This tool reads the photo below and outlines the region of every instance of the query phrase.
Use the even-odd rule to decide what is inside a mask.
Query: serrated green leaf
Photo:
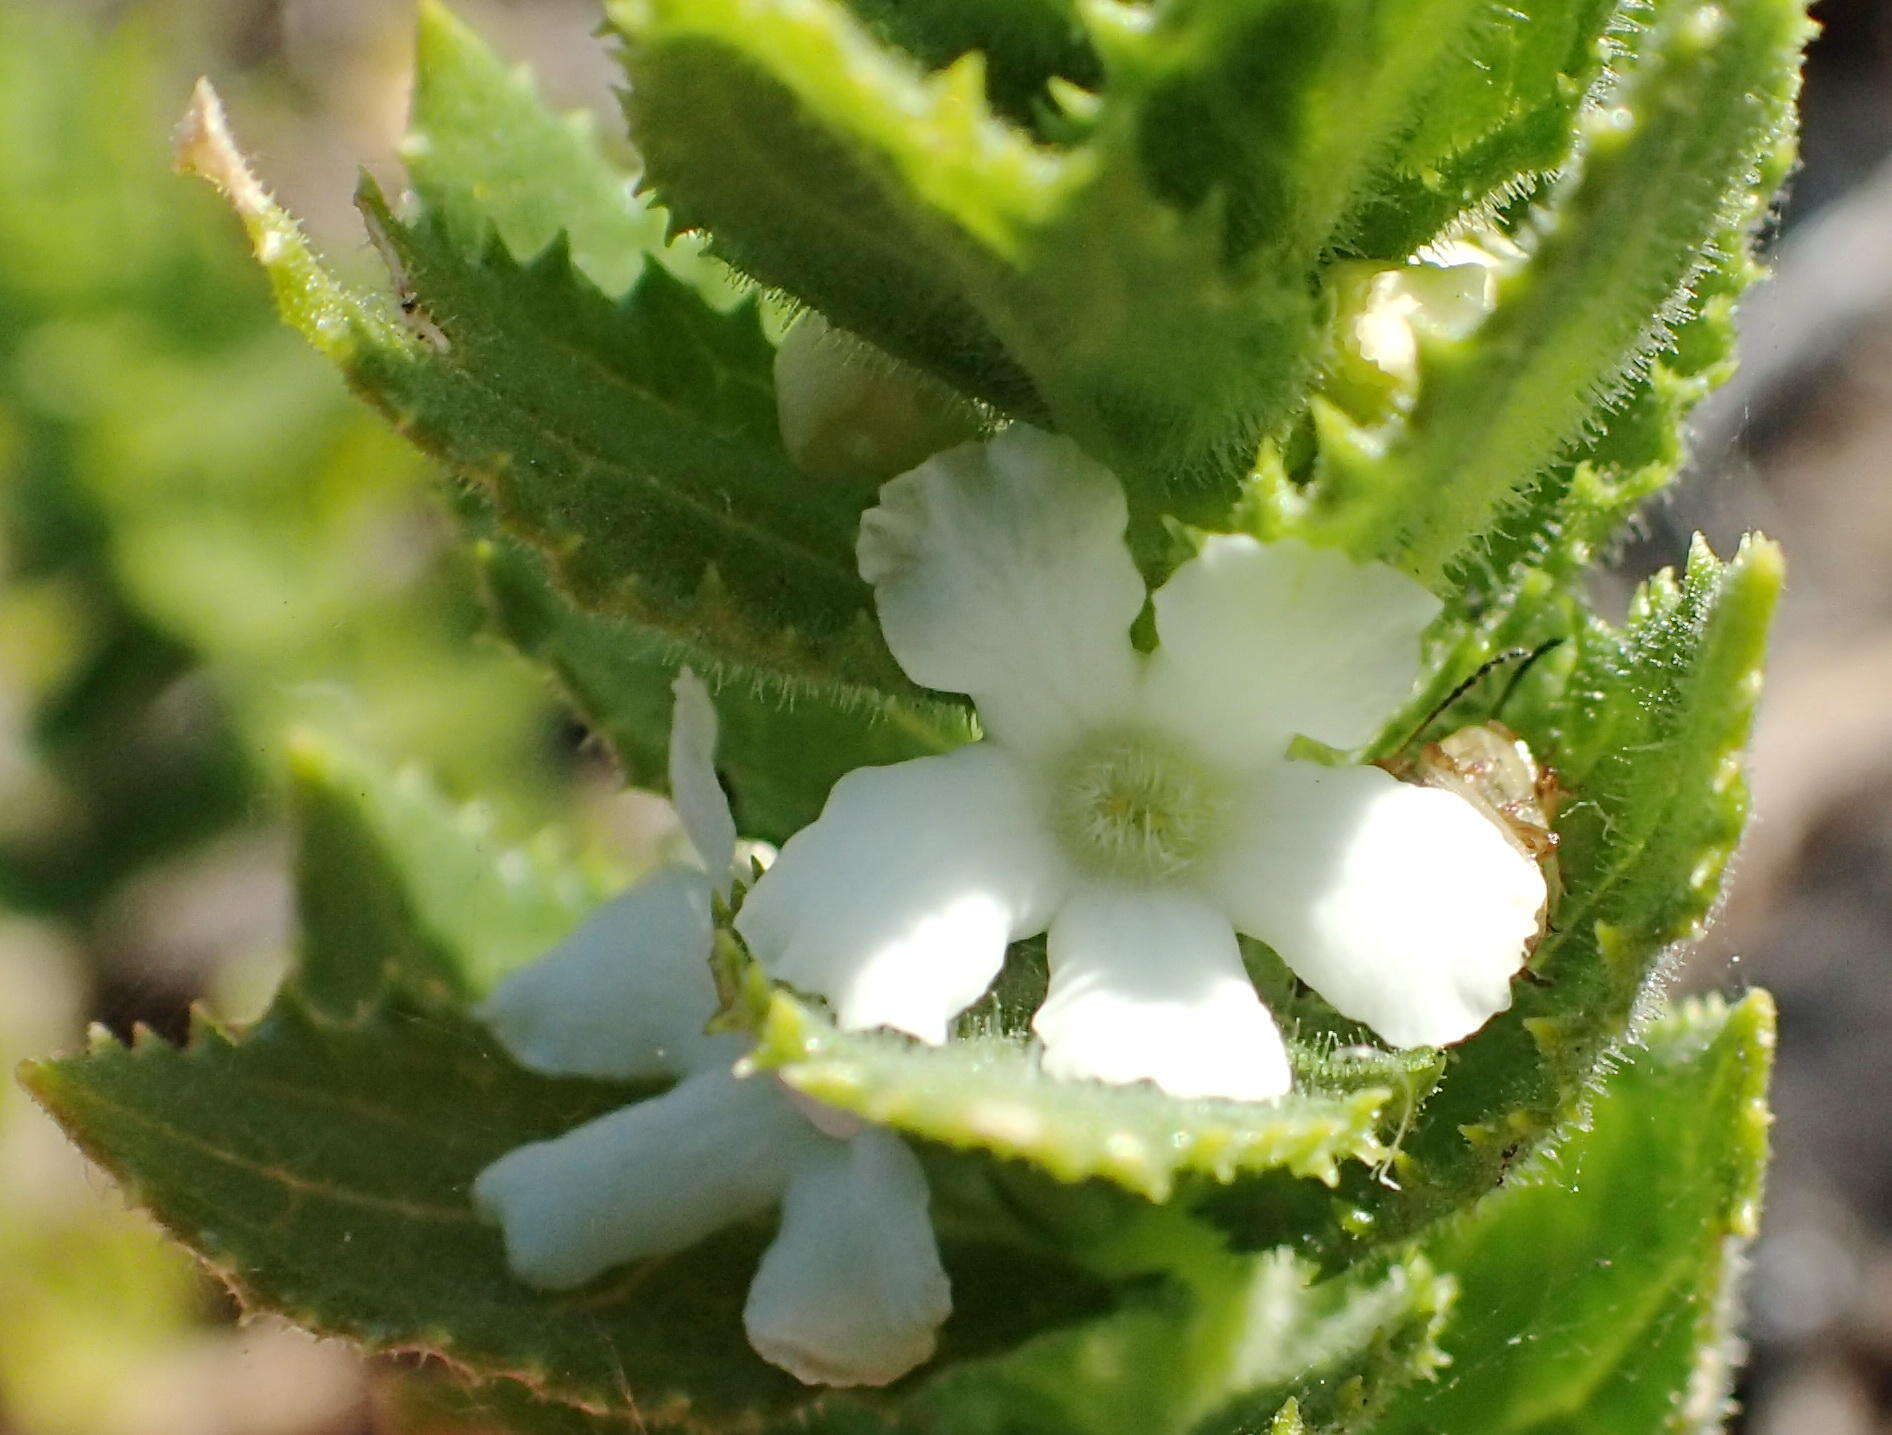
[[[1089,89],[1101,83],[1102,69],[1076,0],[859,0],[844,0],[848,7],[882,42],[905,51],[927,70],[940,70],[972,50],[983,56],[993,108],[1022,126],[1047,121],[1056,112],[1049,88],[1054,79]]]
[[[1018,413],[1042,412],[1029,380],[1005,353],[959,277],[935,257],[943,246],[983,263],[985,254],[1015,255],[1064,182],[1060,157],[989,113],[977,64],[965,63],[930,78],[903,55],[883,49],[841,8],[829,2],[790,9],[738,0],[673,4],[613,8],[610,18],[626,36],[631,87],[625,98],[634,138],[663,197],[682,224],[714,229],[718,249],[758,278],[789,290],[899,357],[920,362],[966,391]],[[871,168],[828,136],[839,135],[872,154]],[[793,253],[802,272],[790,275],[776,257]]]
[[[1458,568],[1459,589],[1448,599],[1446,619],[1435,632],[1426,667],[1433,677],[1389,726],[1380,754],[1415,746],[1472,722],[1504,718],[1496,703],[1544,704],[1556,689],[1586,622],[1579,600],[1584,572],[1645,503],[1678,475],[1687,457],[1685,420],[1694,406],[1733,372],[1736,335],[1734,304],[1761,272],[1737,225],[1716,249],[1717,262],[1696,279],[1686,307],[1675,323],[1673,350],[1657,357],[1620,402],[1572,454],[1535,482],[1473,557]],[[1487,680],[1447,703],[1464,679],[1495,663]]]
[[[643,249],[724,309],[735,296],[714,265],[689,247],[661,247],[661,214],[631,199],[627,176],[600,155],[589,124],[549,113],[523,72],[510,72],[483,43],[436,2],[421,11],[412,129],[404,153],[419,196],[462,252],[478,252],[493,223],[516,256],[537,255],[565,230],[575,263],[592,274],[629,264],[626,283],[641,271]],[[723,729],[718,765],[731,785],[741,831],[777,843],[816,817],[834,780],[855,766],[893,762],[958,745],[973,735],[963,712],[943,704],[787,689],[739,672],[716,684]],[[672,678],[692,655],[662,633],[575,607],[528,549],[502,541],[484,546],[487,587],[501,634],[554,672],[587,720],[608,738],[634,782],[664,787]],[[775,445],[772,401],[765,392],[743,422],[762,447]],[[749,387],[767,390],[767,353],[751,343],[730,367],[747,366]],[[468,498],[461,507],[478,533],[492,530],[490,507]],[[648,348],[689,335],[662,333],[663,312],[650,318]]]
[[[753,838],[779,843],[817,817],[835,780],[856,766],[892,763],[956,747],[974,736],[968,713],[947,704],[897,698],[840,700],[821,690],[793,693],[764,690],[739,672],[716,684],[713,694],[720,725],[716,767],[729,786],[739,831]],[[580,713],[607,739],[632,782],[661,789],[667,782],[667,745],[672,703],[670,684],[686,657],[675,643],[627,623],[576,609],[547,580],[542,563],[531,552],[503,540],[483,546],[480,562],[498,631],[514,646],[552,671]]]
[[[1620,631],[1596,622],[1576,641],[1554,731],[1533,736],[1567,794],[1557,822],[1560,896],[1531,968],[1537,979],[1519,984],[1512,1009],[1459,1048],[1409,1150],[1418,1162],[1445,1153],[1469,1191],[1503,1171],[1516,1154],[1573,1107],[1662,973],[1664,952],[1697,932],[1711,910],[1748,811],[1743,755],[1758,695],[1768,627],[1784,579],[1779,551],[1762,539],[1749,539],[1724,566],[1699,541],[1680,580],[1663,574],[1641,591]],[[1542,718],[1520,711],[1527,733]]]
[[[1747,0],[1728,6],[1676,0],[1664,8],[1646,50],[1611,103],[1588,119],[1580,177],[1543,212],[1531,261],[1501,280],[1497,311],[1468,339],[1426,341],[1419,404],[1397,433],[1323,447],[1320,492],[1337,528],[1361,550],[1384,554],[1435,586],[1503,522],[1516,496],[1574,445],[1599,414],[1622,400],[1652,355],[1670,342],[1669,321],[1687,307],[1690,284],[1716,261],[1715,244],[1751,241],[1742,231],[1771,196],[1782,150],[1790,144],[1799,55],[1809,29],[1798,0]]]
[[[149,1037],[129,1050],[107,1039],[85,1056],[29,1066],[23,1080],[76,1141],[252,1304],[375,1348],[427,1350],[490,1377],[511,1376],[563,1401],[602,1410],[620,1406],[628,1387],[657,1418],[697,1393],[725,1409],[791,1398],[793,1383],[755,1359],[741,1339],[740,1304],[762,1242],[752,1230],[732,1231],[669,1263],[662,1281],[637,1267],[583,1297],[554,1302],[534,1298],[508,1276],[497,1232],[478,1221],[466,1193],[474,1174],[513,1146],[551,1136],[624,1103],[625,1088],[527,1076],[466,1018],[401,999],[346,1023],[325,1023],[292,998],[240,1041],[204,1026],[186,1052]]]
[[[775,992],[761,1015],[754,1062],[808,1096],[928,1141],[1023,1160],[1068,1183],[1097,1177],[1155,1201],[1167,1200],[1179,1178],[1202,1177],[1221,1182],[1275,1169],[1332,1183],[1342,1163],[1375,1161],[1383,1152],[1378,1133],[1391,1091],[1371,1086],[1337,1096],[1295,1094],[1267,1104],[1175,1099],[1151,1089],[1059,1080],[1044,1075],[1020,1043],[1000,1036],[970,1037],[933,1049],[887,1034],[843,1032],[786,993]]]
[[[1660,979],[1669,947],[1695,934],[1712,906],[1748,809],[1742,756],[1756,700],[1768,622],[1783,580],[1779,553],[1764,540],[1750,538],[1725,566],[1698,544],[1681,579],[1662,574],[1643,590],[1621,630],[1593,619],[1557,656],[1560,676],[1506,714],[1554,771],[1566,794],[1557,820],[1559,893],[1527,977],[1514,984],[1513,1006],[1447,1053],[1447,1071],[1401,1140],[1391,1168],[1398,1189],[1343,1169],[1338,1201],[1316,1204],[1290,1184],[1267,1180],[1214,1197],[1203,1208],[1242,1238],[1264,1244],[1316,1231],[1315,1242],[1341,1252],[1404,1238],[1497,1184],[1514,1163],[1580,1110],[1585,1094]]]
[[[624,301],[612,302],[575,272],[561,244],[523,267],[495,240],[468,256],[435,217],[401,224],[368,182],[361,198],[372,229],[395,268],[400,314],[341,286],[322,266],[290,218],[263,191],[230,141],[214,97],[205,89],[182,130],[180,162],[218,184],[242,216],[284,312],[402,432],[486,489],[503,524],[550,555],[561,583],[587,605],[639,621],[720,657],[794,680],[876,692],[910,690],[878,639],[852,553],[857,514],[851,499],[802,480],[780,449],[769,372],[772,353],[751,306],[720,315],[658,266],[649,266]]]
[[[493,224],[516,258],[535,257],[564,233],[577,266],[606,294],[622,295],[653,258],[719,308],[731,308],[740,294],[734,282],[691,241],[666,244],[666,215],[633,191],[634,175],[602,153],[590,112],[559,116],[546,106],[527,71],[509,68],[478,35],[438,0],[426,0],[419,9],[412,108],[401,154],[415,192],[428,209],[440,215],[462,249],[476,252]]]
[[[1580,573],[1614,539],[1639,508],[1677,476],[1687,459],[1686,422],[1694,407],[1733,373],[1737,332],[1734,317],[1736,303],[1762,273],[1738,225],[1713,246],[1717,261],[1694,280],[1688,300],[1673,328],[1673,349],[1656,357],[1615,407],[1567,459],[1545,474],[1511,510],[1463,575],[1479,602],[1502,605],[1506,586],[1528,570],[1547,574],[1573,587]]]
[[[545,898],[524,890],[516,854],[478,849],[476,833],[429,794],[380,789],[364,804],[329,759],[303,754],[305,838],[301,891],[311,919],[301,967],[258,1026],[234,1035],[199,1017],[186,1050],[144,1033],[128,1048],[100,1033],[88,1054],[29,1065],[22,1078],[69,1134],[250,1304],[380,1350],[434,1353],[471,1379],[519,1381],[530,1394],[506,1403],[567,1405],[586,1415],[757,1431],[770,1415],[838,1403],[760,1361],[743,1335],[742,1304],[770,1230],[767,1222],[737,1225],[681,1253],[626,1266],[569,1296],[536,1293],[510,1277],[497,1230],[478,1220],[468,1196],[474,1176],[500,1155],[652,1094],[656,1087],[548,1078],[520,1070],[460,1004],[472,964],[448,943],[475,941],[482,914],[516,928]],[[941,1255],[953,1285],[955,1315],[943,1331],[939,1369],[1010,1347],[1030,1335],[1107,1309],[1101,1288],[1041,1242],[995,1244],[990,1228],[943,1221]],[[461,869],[463,913],[443,909],[453,865],[479,857],[494,870]],[[426,851],[428,827],[450,851]]]
[[[838,636],[862,667],[874,661],[875,640],[865,624],[866,587],[854,571],[855,500],[802,479],[782,453],[769,374],[773,356],[752,308],[719,316],[660,268],[648,268],[623,303],[612,304],[575,274],[560,246],[521,267],[495,245],[469,260],[435,221],[400,224],[370,185],[362,204],[442,338],[416,364],[376,365],[390,395],[406,390],[417,406],[393,416],[409,437],[487,485],[502,523],[552,554],[560,580],[588,605],[662,624],[655,602],[715,634],[727,608],[815,636]],[[820,656],[812,642],[803,645],[810,662]]]
[[[1392,1410],[1369,1427],[1373,1435],[1433,1435],[1440,1431],[1478,1431],[1482,1435],[1708,1435],[1723,1428],[1736,1346],[1731,1328],[1744,1249],[1755,1235],[1767,1146],[1766,1088],[1773,1047],[1773,1007],[1758,991],[1730,1010],[1714,1002],[1686,1007],[1658,1021],[1603,1087],[1584,1130],[1572,1134],[1554,1158],[1479,1206],[1426,1244],[1430,1257],[1460,1282],[1461,1297],[1441,1342],[1452,1362],[1435,1383],[1410,1385],[1394,1396]]]
[[[520,1071],[465,1015],[400,996],[347,1024],[320,1020],[292,996],[240,1040],[202,1026],[188,1051],[148,1038],[129,1049],[105,1040],[85,1056],[29,1065],[22,1079],[76,1141],[252,1305],[379,1350],[431,1352],[477,1378],[519,1380],[540,1398],[596,1414],[635,1415],[661,1428],[688,1415],[725,1429],[757,1430],[766,1414],[822,1403],[825,1398],[762,1362],[747,1346],[740,1313],[769,1228],[736,1226],[682,1253],[626,1267],[571,1296],[538,1295],[509,1276],[497,1232],[476,1218],[467,1191],[479,1169],[519,1143],[552,1137],[637,1095],[623,1086],[543,1078]],[[1022,1251],[949,1241],[944,1251],[958,1314],[943,1333],[940,1366],[1015,1343],[1033,1330],[1097,1310],[1097,1292],[1077,1274]]]

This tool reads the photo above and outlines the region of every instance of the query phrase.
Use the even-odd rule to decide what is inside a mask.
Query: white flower
[[[522,1280],[548,1290],[572,1289],[620,1263],[684,1249],[720,1228],[781,1206],[780,1225],[751,1285],[743,1319],[751,1342],[761,1356],[808,1383],[881,1386],[929,1359],[951,1299],[929,1216],[926,1180],[913,1154],[897,1136],[792,1094],[772,1077],[734,1074],[746,1040],[704,1032],[718,1005],[709,963],[713,940],[712,894],[729,892],[736,831],[712,767],[716,720],[703,685],[687,670],[679,677],[671,746],[671,790],[702,868],[669,866],[604,906],[550,954],[500,985],[482,1015],[521,1064],[545,1074],[631,1080],[677,1078],[672,1090],[591,1121],[556,1139],[519,1147],[483,1170],[473,1186],[478,1209],[502,1225],[509,1264]]]
[[[1546,891],[1540,871],[1461,797],[1401,783],[1374,766],[1329,767],[1286,758],[1296,734],[1347,750],[1365,743],[1414,687],[1421,633],[1440,606],[1421,586],[1393,570],[1301,544],[1216,535],[1153,596],[1157,647],[1140,655],[1129,633],[1148,596],[1124,543],[1126,505],[1117,481],[1067,441],[1017,426],[990,443],[960,446],[887,485],[862,524],[859,553],[892,652],[914,681],[974,699],[986,737],[947,754],[851,773],[837,784],[820,818],[789,842],[738,913],[737,930],[776,978],[828,998],[844,1028],[895,1027],[934,1044],[995,977],[1009,942],[1049,931],[1050,990],[1034,1021],[1051,1072],[1121,1083],[1149,1078],[1175,1095],[1268,1099],[1291,1084],[1282,1040],[1243,969],[1235,933],[1261,938],[1337,1009],[1399,1046],[1456,1041],[1505,1007]]]

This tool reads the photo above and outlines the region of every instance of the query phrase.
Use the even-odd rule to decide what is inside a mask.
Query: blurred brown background
[[[1881,0],[1825,0],[1805,98],[1805,156],[1775,236],[1778,276],[1747,308],[1745,369],[1700,418],[1695,469],[1644,522],[1602,592],[1678,558],[1696,528],[1725,552],[1743,528],[1761,528],[1785,542],[1793,573],[1754,755],[1757,812],[1719,926],[1685,966],[1688,984],[1770,987],[1782,1009],[1775,1162],[1767,1229],[1751,1274],[1753,1360],[1743,1388],[1749,1435],[1892,1435],[1892,756],[1892,243],[1892,9]],[[350,1352],[265,1322],[237,1328],[229,1304],[151,1236],[13,1092],[0,1100],[0,1435],[348,1435],[384,1428],[373,1383]],[[0,13],[42,7],[80,15],[101,34],[140,23],[162,94],[178,107],[195,72],[213,73],[272,181],[330,251],[349,263],[363,248],[349,203],[357,163],[389,175],[405,105],[411,14],[406,0],[176,0],[169,5],[0,0]],[[178,1031],[186,1001],[207,991],[237,1010],[266,990],[288,928],[282,847],[268,802],[252,795],[231,826],[187,860],[138,871],[75,919],[0,915],[0,1057],[73,1043],[85,1018]],[[591,0],[462,0],[459,8],[507,53],[532,65],[555,100],[597,106],[616,128]],[[605,825],[626,822],[620,806],[603,801],[575,740],[523,676],[498,676],[544,771],[515,799],[515,815],[543,817],[575,793]],[[32,736],[0,642],[0,804],[32,774]],[[281,361],[327,405],[339,386],[314,356]],[[421,499],[397,517],[406,545],[426,554],[430,519]],[[234,252],[238,240],[209,205],[179,210]],[[153,111],[137,142],[161,168],[167,114]],[[179,660],[181,681],[218,658],[215,644],[200,643]],[[0,306],[0,356],[21,318]],[[0,475],[9,456],[0,421]]]

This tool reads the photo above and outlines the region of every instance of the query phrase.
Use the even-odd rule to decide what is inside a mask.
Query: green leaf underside
[[[879,693],[911,691],[878,639],[852,553],[857,515],[846,496],[811,486],[788,464],[775,429],[769,347],[752,304],[719,314],[659,266],[648,266],[622,302],[608,299],[575,271],[562,241],[523,266],[493,236],[473,255],[460,251],[437,216],[401,223],[366,181],[361,202],[407,303],[400,317],[340,285],[321,265],[290,218],[264,193],[230,143],[213,97],[204,92],[187,123],[179,161],[219,185],[243,218],[284,313],[404,433],[486,491],[506,528],[549,554],[561,585],[583,604],[649,625],[680,641],[784,679]]]
[[[1698,544],[1682,577],[1661,576],[1642,590],[1622,630],[1592,620],[1558,656],[1557,696],[1507,713],[1568,791],[1557,822],[1559,897],[1527,978],[1513,984],[1513,1006],[1447,1053],[1446,1073],[1397,1144],[1394,1189],[1361,1170],[1342,1168],[1337,1199],[1316,1201],[1293,1184],[1269,1179],[1206,1197],[1202,1209],[1245,1241],[1266,1244],[1306,1235],[1340,1253],[1406,1237],[1484,1192],[1582,1105],[1585,1093],[1664,970],[1667,949],[1695,934],[1711,908],[1747,813],[1747,790],[1740,756],[1750,727],[1769,620],[1783,577],[1778,551],[1763,540],[1749,540],[1725,566]]]
[[[1144,502],[1199,517],[1226,503],[1200,488],[1237,472],[1301,397],[1313,314],[1303,301],[1327,252],[1350,243],[1398,259],[1458,212],[1532,181],[1564,161],[1580,106],[1610,75],[1606,56],[1643,48],[1632,89],[1611,95],[1608,117],[1631,116],[1633,135],[1596,119],[1588,129],[1585,187],[1566,203],[1531,284],[1518,283],[1495,329],[1463,353],[1437,345],[1433,407],[1445,415],[1487,414],[1495,381],[1520,388],[1515,421],[1466,459],[1477,434],[1415,423],[1426,449],[1397,458],[1413,473],[1387,514],[1347,517],[1431,575],[1637,375],[1667,334],[1651,317],[1675,301],[1733,209],[1752,209],[1758,165],[1787,132],[1803,18],[1782,0],[1747,0],[1739,15],[1676,0],[1651,21],[1638,7],[1593,0],[1552,0],[1515,11],[1448,0],[1403,0],[1398,6],[1176,3],[1135,19],[1097,8],[1028,7],[1037,38],[1062,36],[1062,62],[997,26],[988,45],[1007,72],[1042,78],[1097,54],[1101,76],[1065,123],[1018,121],[1015,87],[994,85],[966,56],[984,16],[975,9],[946,24],[926,5],[904,24],[877,5],[792,7],[751,0],[622,0],[611,13],[627,42],[628,114],[660,191],[733,260],[885,347],[1023,418],[1052,421],[1117,469]],[[1446,203],[1427,228],[1387,241],[1387,214],[1426,195]],[[1338,494],[1375,446],[1361,438],[1361,455],[1331,454],[1329,485]],[[1519,346],[1541,361],[1519,373]]]
[[[1264,253],[1253,237],[1284,213],[1317,232],[1331,222],[1400,122],[1432,51],[1483,8],[1460,0],[1416,0],[1365,26],[1351,5],[1174,6],[1148,28],[1086,16],[1108,74],[1090,139],[1069,149],[1045,145],[991,112],[980,68],[963,62],[933,74],[879,45],[839,7],[659,1],[614,7],[633,81],[626,108],[656,184],[684,222],[709,229],[720,252],[893,352],[1022,418],[1053,421],[1120,472],[1135,491],[1159,506],[1192,506],[1247,465],[1255,440],[1286,413],[1304,373],[1312,328],[1308,281],[1321,243],[1287,228]],[[1167,147],[1177,132],[1196,133],[1236,170],[1211,204],[1204,186],[1216,184]],[[1371,40],[1380,25],[1428,39],[1392,48],[1397,60],[1376,66]],[[1264,119],[1291,155],[1242,140]],[[1353,123],[1324,123],[1344,107]],[[1211,71],[1191,86],[1189,65]]]
[[[688,16],[686,33],[641,46],[630,58],[632,86],[626,100],[635,139],[664,198],[682,223],[702,226],[713,212],[715,249],[748,272],[817,305],[836,322],[863,334],[892,354],[933,369],[963,390],[1018,415],[1043,417],[1042,402],[956,279],[926,264],[931,250],[911,216],[802,120],[797,93],[785,88],[746,49],[772,38],[762,33],[732,53],[696,31],[720,18],[738,34],[750,18],[727,5]],[[781,54],[811,56],[811,88],[831,88],[836,104],[866,88],[904,83],[906,77],[880,58],[843,48],[836,56],[838,15],[809,12],[792,23],[772,14],[762,25],[811,32],[812,40],[781,45]],[[799,142],[832,159],[832,173],[817,178],[783,164],[778,148]],[[1015,157],[1013,187],[1028,191],[1014,202],[1030,207],[1037,158],[1028,150]],[[778,250],[796,252],[805,267],[792,284],[771,257]],[[684,187],[673,182],[673,171],[707,154],[717,157]],[[985,213],[963,219],[992,235],[1004,230],[1009,221]],[[899,316],[898,325],[872,323],[876,314]],[[988,204],[962,179],[969,203]],[[846,79],[858,68],[866,77],[850,85]],[[948,107],[942,98],[926,107],[938,112]]]
[[[1685,1008],[1660,1020],[1603,1088],[1584,1131],[1575,1133],[1555,1158],[1441,1231],[1426,1247],[1428,1257],[1460,1284],[1460,1297],[1442,1342],[1451,1362],[1435,1383],[1410,1385],[1393,1397],[1393,1409],[1369,1427],[1373,1435],[1433,1435],[1442,1431],[1505,1435],[1576,1435],[1601,1429],[1626,1435],[1705,1435],[1722,1427],[1737,1344],[1730,1328],[1743,1250],[1755,1235],[1767,1146],[1766,1086],[1773,1045],[1773,1010],[1765,994],[1753,993],[1729,1011],[1716,1003]]]
[[[1745,0],[1736,6],[1676,4],[1665,7],[1623,89],[1587,123],[1579,176],[1538,217],[1532,260],[1501,283],[1497,310],[1475,335],[1460,340],[1422,339],[1422,386],[1414,412],[1392,436],[1356,427],[1334,410],[1321,411],[1320,497],[1338,531],[1360,550],[1381,553],[1437,586],[1452,563],[1473,557],[1519,494],[1627,396],[1689,306],[1691,287],[1730,244],[1741,253],[1791,140],[1798,58],[1809,28],[1800,6],[1780,0]]]
[[[765,1010],[753,1061],[805,1094],[894,1129],[935,1142],[1026,1161],[1065,1182],[1099,1178],[1156,1201],[1166,1200],[1179,1179],[1193,1175],[1224,1182],[1271,1169],[1332,1183],[1342,1163],[1374,1161],[1382,1154],[1379,1129],[1391,1092],[1374,1086],[1340,1096],[1294,1095],[1266,1104],[1176,1100],[1150,1088],[1061,1081],[1042,1075],[1033,1057],[1015,1039],[976,1036],[931,1049],[889,1034],[845,1033],[786,993],[775,992]]]

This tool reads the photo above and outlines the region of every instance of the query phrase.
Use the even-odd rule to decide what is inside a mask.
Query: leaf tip
[[[471,31],[452,9],[442,0],[419,0],[416,13],[417,32],[422,47],[453,42],[463,42],[471,38]]]
[[[1741,538],[1733,563],[1778,583],[1784,582],[1786,567],[1784,551],[1777,542],[1762,532],[1750,532]]]
[[[273,209],[266,191],[236,145],[221,98],[207,76],[196,79],[186,111],[175,128],[173,138],[173,163],[177,172],[203,178],[220,190],[244,218],[262,220]]]
[[[19,1086],[43,1105],[47,1103],[47,1092],[51,1082],[49,1078],[53,1063],[48,1059],[36,1058],[21,1061],[14,1068],[13,1074]]]

